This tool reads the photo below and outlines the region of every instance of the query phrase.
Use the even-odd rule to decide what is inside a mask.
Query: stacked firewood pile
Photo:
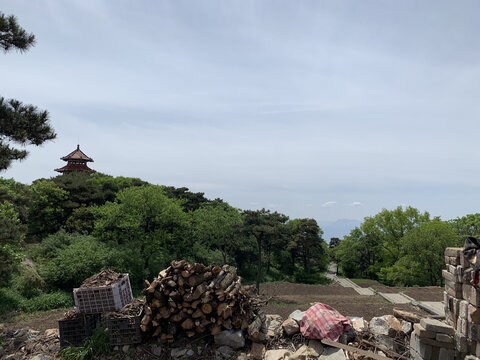
[[[143,292],[146,297],[145,311],[140,328],[144,332],[163,341],[171,342],[177,334],[183,332],[189,337],[207,332],[213,335],[220,333],[223,329],[247,329],[259,310],[258,300],[250,296],[247,290],[241,286],[241,277],[237,276],[235,267],[226,265],[222,267],[210,265],[206,266],[198,263],[190,264],[184,260],[179,261],[173,261],[167,269],[161,271],[152,282],[145,280],[146,286]]]

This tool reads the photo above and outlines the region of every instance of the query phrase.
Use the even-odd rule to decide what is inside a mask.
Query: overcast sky
[[[11,52],[0,55],[0,96],[15,98],[48,110],[58,138],[32,150],[27,160],[15,163],[0,176],[28,183],[38,178],[55,176],[53,169],[64,165],[59,158],[74,150],[79,141],[82,150],[96,161],[90,167],[107,174],[142,178],[152,183],[186,187],[212,198],[219,197],[242,209],[268,208],[294,217],[312,217],[323,222],[342,218],[359,219],[399,205],[410,205],[446,219],[480,211],[480,163],[479,154],[480,122],[480,1],[337,1],[260,1],[183,1],[179,0],[163,1],[49,1],[1,0],[0,11],[17,16],[21,25],[36,36],[37,45],[25,53]]]

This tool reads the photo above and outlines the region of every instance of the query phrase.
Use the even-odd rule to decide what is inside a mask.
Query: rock
[[[262,327],[262,332],[266,334],[266,338],[267,340],[271,340],[282,333],[282,320],[281,316],[277,315],[266,315],[266,319],[265,322]]]
[[[217,348],[215,352],[215,359],[218,360],[223,360],[230,359],[232,358],[234,354],[234,350],[231,347],[227,346],[224,345]]]
[[[265,355],[264,360],[288,360],[291,354],[290,350],[280,349],[278,350],[270,350],[266,351]]]
[[[384,315],[384,316],[372,318],[370,322],[370,329],[373,334],[395,336],[397,332],[402,332],[402,324],[397,318],[392,315]]]
[[[260,360],[262,359],[265,353],[265,345],[264,345],[260,343],[256,343],[254,342],[251,347],[249,355],[249,357]]]
[[[291,318],[289,318],[283,322],[282,325],[283,331],[289,336],[299,332],[300,328],[298,322]]]
[[[151,350],[153,354],[154,355],[158,357],[162,354],[162,348],[161,346],[157,346],[157,347],[151,349]]]
[[[186,356],[192,357],[191,356],[195,355],[195,353],[192,349],[188,349],[186,353]]]
[[[49,329],[45,330],[45,331],[44,335],[49,336],[59,336],[59,329],[57,328],[51,328],[53,329]]]
[[[295,310],[289,315],[289,319],[290,318],[294,320],[300,325],[302,319],[306,312],[306,311]]]
[[[245,345],[245,339],[242,331],[240,330],[225,330],[214,336],[214,340],[217,345],[224,345],[229,346],[235,349],[244,347]]]
[[[304,360],[312,358],[318,358],[323,352],[323,347],[319,341],[315,340],[310,340],[309,344],[307,345],[302,345],[296,352],[291,355],[290,354],[289,360]]]
[[[5,354],[5,348],[4,350],[3,346],[0,346],[0,360]]]
[[[123,345],[122,350],[125,354],[126,353],[129,351],[130,347],[129,345]]]
[[[235,360],[248,360],[248,357],[246,353],[240,353],[237,357],[237,359]]]
[[[171,357],[176,358],[178,358],[186,356],[187,350],[188,349],[182,348],[173,348],[171,351]]]
[[[341,349],[336,348],[332,347],[326,347],[323,352],[319,359],[324,360],[347,360],[347,358],[344,351]]]
[[[53,356],[46,354],[41,354],[37,355],[31,358],[30,360],[49,360],[53,359]]]
[[[368,322],[363,319],[365,318],[361,317],[356,317],[352,318],[349,318],[350,321],[352,325],[353,330],[358,333],[361,333],[368,330]]]
[[[413,328],[411,322],[403,320],[401,320],[402,332],[408,335],[409,335]]]

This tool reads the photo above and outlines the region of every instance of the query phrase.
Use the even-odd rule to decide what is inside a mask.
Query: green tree
[[[260,283],[262,279],[262,251],[266,244],[270,244],[280,236],[285,225],[286,221],[288,221],[288,216],[275,212],[271,213],[270,210],[261,209],[263,210],[245,210],[243,213],[243,231],[244,235],[253,237],[256,241],[257,245],[257,269],[256,284],[257,292],[259,292],[260,287]],[[267,260],[271,259],[269,253],[267,253]],[[270,248],[267,245],[267,250]]]
[[[317,266],[323,270],[326,268],[327,261],[326,252],[326,245],[321,236],[323,232],[314,219],[296,219],[293,231],[293,237],[296,244],[297,253],[300,257],[303,263],[304,270],[306,274],[310,274],[312,266],[312,259],[314,259]]]
[[[464,237],[472,236],[476,237],[480,236],[480,212],[475,214],[468,214],[462,217],[458,217],[449,221],[449,222],[453,227],[455,231],[459,236]]]
[[[22,254],[21,246],[24,234],[24,230],[16,212],[12,204],[6,201],[0,202],[0,286],[6,284],[10,278],[12,271],[19,262]]]
[[[430,220],[428,212],[421,213],[419,210],[412,207],[403,208],[400,206],[392,210],[383,209],[380,213],[372,217],[366,217],[360,226],[352,230],[350,234],[339,244],[336,253],[340,267],[347,276],[367,277],[377,280],[382,268],[389,268],[405,255],[401,240],[406,233],[417,226]]]
[[[22,160],[28,155],[27,151],[18,149],[11,146],[12,143],[23,145],[39,145],[48,140],[54,139],[56,135],[49,123],[48,112],[39,110],[38,108],[32,105],[24,105],[20,101],[13,99],[7,100],[0,96],[0,171],[8,168],[13,160]],[[15,17],[11,15],[7,16],[0,12],[0,47],[6,52],[12,49],[16,49],[20,51],[25,51],[35,44],[35,35],[27,33],[24,29],[20,27]]]
[[[68,198],[69,193],[59,187],[53,182],[49,180],[36,180],[31,187],[32,201],[29,213],[28,235],[32,238],[40,240],[46,237],[47,235],[55,233],[60,229],[66,220],[66,216],[63,204]]]
[[[118,193],[115,202],[109,202],[95,209],[96,216],[94,234],[97,238],[121,251],[123,258],[124,270],[133,274],[134,279],[139,287],[144,279],[153,277],[174,258],[185,258],[191,254],[191,243],[187,241],[186,235],[189,224],[187,214],[182,211],[180,200],[168,198],[160,186],[151,185],[124,189]]]
[[[229,257],[232,253],[232,249],[235,244],[234,240],[239,231],[240,226],[242,223],[242,218],[238,210],[232,207],[226,203],[221,201],[214,201],[210,203],[203,203],[200,208],[192,212],[192,230],[195,240],[207,247],[217,249],[221,251],[224,265],[229,263]]]
[[[163,186],[163,189],[166,195],[170,198],[182,200],[182,206],[185,212],[195,211],[195,210],[199,209],[201,205],[209,202],[209,200],[204,197],[204,193],[194,193],[190,191],[187,187],[176,188],[172,186]],[[221,201],[219,198],[217,201]]]
[[[446,247],[453,247],[458,245],[461,239],[456,233],[452,225],[437,218],[430,221],[425,222],[407,232],[401,240],[402,252],[405,254],[391,267],[382,269],[383,277],[387,282],[395,285],[408,286],[416,285],[423,286],[442,286],[442,280],[441,271],[445,267],[444,252]]]

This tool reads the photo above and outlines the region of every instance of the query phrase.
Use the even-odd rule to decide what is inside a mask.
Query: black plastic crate
[[[142,334],[140,328],[141,319],[143,314],[143,310],[142,308],[137,316],[129,316],[125,315],[120,317],[119,315],[108,317],[106,321],[111,346],[125,345],[129,345],[141,343],[142,339]]]
[[[101,314],[78,314],[75,318],[59,320],[59,324],[60,346],[62,348],[69,346],[78,346],[82,345],[84,341],[87,337],[91,336],[94,330],[100,325],[101,319]]]

